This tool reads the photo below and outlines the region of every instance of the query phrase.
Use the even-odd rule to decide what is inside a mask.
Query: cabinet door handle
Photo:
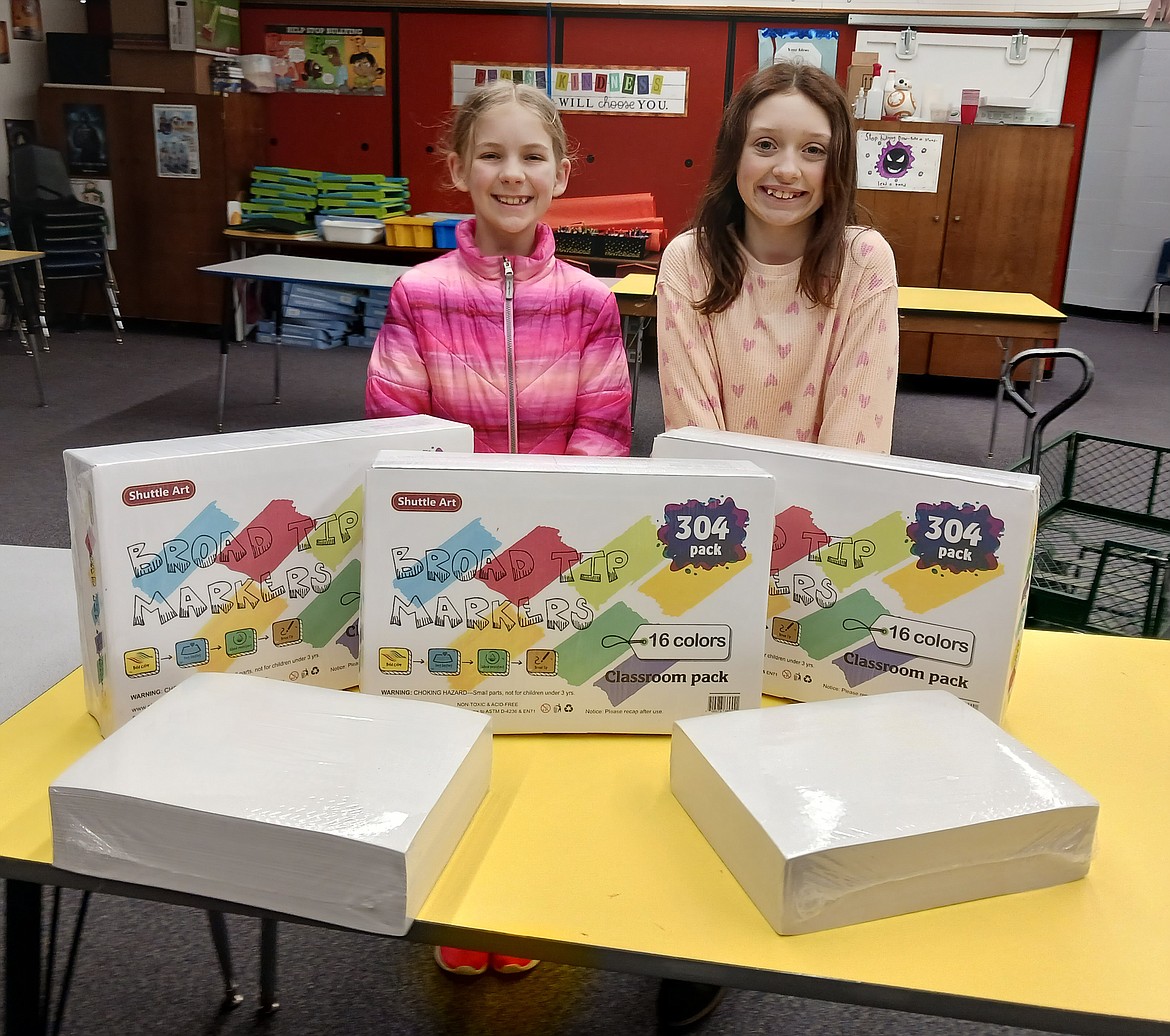
[[[935,214],[932,218],[933,222],[937,223],[940,222],[940,216]]]
[[[954,222],[959,222],[962,218],[958,215],[957,215],[953,217]]]

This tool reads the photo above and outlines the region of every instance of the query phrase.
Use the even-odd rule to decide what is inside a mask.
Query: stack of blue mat
[[[361,331],[356,330],[347,337],[347,344],[355,347],[372,348],[384,321],[389,302],[390,289],[370,289],[363,301],[361,316]]]
[[[282,344],[315,349],[330,349],[346,344],[347,337],[358,325],[360,308],[366,295],[361,289],[341,289],[315,284],[285,284],[282,295]],[[256,338],[258,342],[275,342],[275,321],[259,321]]]

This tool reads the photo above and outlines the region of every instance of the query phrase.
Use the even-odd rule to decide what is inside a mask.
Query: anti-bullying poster
[[[347,28],[294,25],[269,25],[265,35],[265,53],[272,58],[277,91],[330,93],[360,96],[383,96],[386,92],[386,39],[381,28]]]

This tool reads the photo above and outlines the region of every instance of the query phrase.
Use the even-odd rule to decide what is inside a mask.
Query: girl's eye
[[[808,154],[815,157],[823,157],[827,155],[827,150],[824,146],[817,144],[813,144],[806,147],[805,151]]]
[[[770,151],[775,149],[775,145],[774,142],[768,139],[763,139],[756,142],[755,147],[761,151]]]

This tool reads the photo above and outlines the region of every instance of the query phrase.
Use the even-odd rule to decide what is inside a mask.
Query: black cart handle
[[[1002,385],[1005,396],[1030,419],[1036,417],[1038,412],[1034,405],[1017,391],[1012,375],[1017,367],[1025,362],[1065,358],[1074,360],[1081,365],[1081,383],[1063,399],[1058,402],[1036,421],[1030,435],[1029,452],[1031,473],[1038,473],[1043,429],[1055,418],[1069,409],[1087,393],[1094,380],[1094,367],[1089,357],[1081,351],[1068,347],[1030,349],[1019,353],[1011,360],[1003,374]]]

